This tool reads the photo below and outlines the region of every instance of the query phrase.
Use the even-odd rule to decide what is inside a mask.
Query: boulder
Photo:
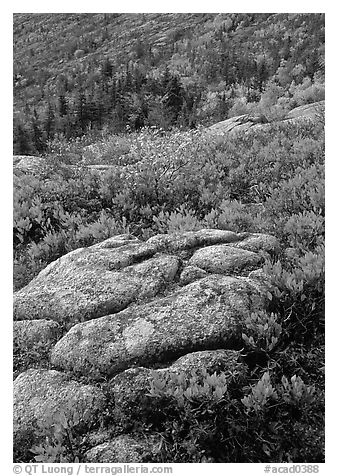
[[[226,119],[206,128],[204,133],[214,136],[221,136],[226,134],[247,133],[254,133],[258,130],[268,131],[274,123],[268,121],[264,115],[258,115],[245,114],[233,117]],[[305,120],[317,120],[322,118],[324,122],[324,118],[325,100],[310,104],[306,104],[295,108],[288,112],[283,119],[277,123],[283,123],[288,122],[293,123]]]
[[[105,240],[104,241],[91,246],[92,249],[110,249],[119,248],[125,245],[133,245],[142,244],[142,241],[130,234],[123,234],[119,235],[116,235],[109,238]]]
[[[121,435],[107,442],[96,446],[86,452],[85,459],[86,463],[135,463],[148,462],[152,460],[152,456],[156,449],[156,443],[159,444],[155,437],[146,438],[134,437],[127,435]]]
[[[317,102],[303,105],[297,107],[293,109],[286,115],[285,120],[296,119],[308,119],[313,120],[324,115],[325,109],[325,100]]]
[[[196,266],[210,273],[233,274],[239,274],[245,270],[248,271],[258,268],[263,262],[263,258],[256,253],[242,249],[237,248],[226,245],[217,245],[213,246],[210,246],[197,250],[189,261],[190,266]]]
[[[228,376],[229,381],[236,380],[239,376],[243,377],[246,373],[246,365],[240,362],[240,352],[235,350],[225,349],[217,349],[219,350],[203,351],[199,351],[187,354],[176,360],[170,367],[170,371],[189,372],[196,370],[204,369],[209,373],[215,373],[223,372]]]
[[[223,121],[221,121],[207,128],[206,131],[207,134],[216,135],[222,135],[228,133],[246,132],[250,130],[254,126],[267,123],[267,119],[262,115],[258,116],[254,116],[247,114],[243,114],[243,115],[232,117]]]
[[[155,245],[158,251],[172,252],[176,252],[184,250],[189,250],[194,248],[207,246],[215,244],[228,243],[236,242],[242,239],[241,235],[231,231],[212,229],[201,229],[203,230],[183,232],[170,234],[160,234],[150,238],[147,242],[148,244]]]
[[[21,172],[33,174],[39,174],[46,169],[46,164],[44,159],[40,157],[23,155],[17,155],[13,157],[13,167],[15,172]]]
[[[97,430],[95,430],[87,434],[85,438],[85,443],[87,448],[92,448],[95,446],[97,446],[107,442],[108,441],[110,441],[112,437],[111,432],[109,429],[100,428]]]
[[[151,298],[166,290],[173,288],[173,284],[179,280],[179,273],[183,271],[181,284],[201,278],[204,273],[183,269],[194,252],[207,253],[205,250],[215,245],[229,245],[246,251],[233,250],[233,256],[241,257],[249,263],[249,250],[253,253],[264,250],[271,251],[276,247],[277,239],[268,235],[237,233],[225,230],[203,229],[203,230],[172,234],[157,235],[144,242],[128,234],[115,236],[91,247],[77,249],[51,263],[25,287],[14,294],[14,320],[25,320],[48,319],[61,323],[69,328],[76,323],[93,319],[121,311],[134,302]],[[261,258],[253,254],[250,266],[254,266],[254,261],[259,266]],[[191,261],[190,265],[207,270]],[[224,272],[221,270],[208,272]]]
[[[132,366],[154,365],[156,363],[169,361],[192,351],[228,347],[240,341],[242,324],[246,317],[251,313],[265,308],[267,302],[265,286],[258,281],[242,277],[223,276],[214,274],[192,283],[165,297],[146,303],[132,306],[116,314],[106,316],[75,325],[55,346],[51,354],[51,362],[58,368],[74,371],[86,375],[90,373],[97,375],[112,376]]]
[[[252,271],[249,273],[248,278],[252,279],[253,281],[257,280],[264,284],[268,290],[270,287],[270,277],[264,272],[262,268],[259,268],[259,269]]]
[[[91,247],[74,250],[50,264],[24,288],[14,294],[14,335],[17,358],[16,372],[24,370],[14,381],[14,452],[16,461],[30,461],[33,456],[29,449],[45,440],[46,434],[63,425],[65,421],[72,421],[73,431],[82,438],[84,447],[92,449],[85,454],[88,462],[122,462],[151,460],[146,441],[130,440],[131,435],[115,438],[122,428],[129,431],[135,421],[148,420],[146,408],[152,413],[155,400],[147,395],[154,376],[189,376],[193,371],[224,372],[227,376],[227,389],[238,391],[238,380],[246,380],[246,365],[238,360],[238,350],[243,345],[242,334],[244,320],[253,313],[266,309],[269,304],[269,279],[261,269],[266,255],[278,253],[279,243],[275,238],[265,234],[237,233],[225,230],[204,229],[190,232],[157,235],[144,242],[129,234],[114,236]],[[112,416],[116,427],[96,427],[100,414]],[[53,368],[57,370],[26,369],[28,365]],[[162,410],[157,413],[162,418],[166,418]],[[100,388],[92,382],[100,380]]]
[[[106,244],[95,245],[86,249],[78,249],[60,258],[49,265],[34,279],[25,287],[15,293],[14,302],[14,319],[18,320],[31,319],[51,319],[69,326],[75,323],[117,312],[125,308],[135,300],[154,296],[164,287],[175,278],[179,265],[179,259],[174,256],[164,255],[153,257],[157,248],[146,243],[136,243],[134,239],[130,244],[122,244],[118,246],[118,242],[109,240]]]
[[[267,254],[274,255],[280,252],[280,244],[277,238],[271,235],[258,233],[244,233],[239,235],[244,238],[237,242],[231,244],[232,247],[239,248],[249,251],[262,254],[261,255],[267,256]]]
[[[204,270],[196,266],[191,266],[187,265],[182,271],[180,277],[180,284],[183,285],[190,284],[190,283],[207,276],[207,272]]]
[[[242,274],[259,267],[266,259],[281,252],[279,241],[273,236],[267,234],[253,233],[237,233],[239,239],[226,245],[209,246],[197,249],[192,255],[187,266],[184,270],[189,275],[194,276],[194,273],[199,274],[196,270],[201,269],[209,272],[227,274]]]
[[[83,385],[73,380],[66,374],[53,370],[40,370],[30,369],[18,376],[14,382],[13,389],[13,399],[14,403],[13,416],[13,434],[15,450],[19,453],[16,457],[20,458],[21,451],[26,452],[34,445],[44,440],[47,432],[65,416],[68,422],[77,421],[71,428],[84,432],[97,423],[99,413],[103,411],[106,405],[106,400],[101,390],[91,385]],[[83,423],[81,428],[81,419]]]

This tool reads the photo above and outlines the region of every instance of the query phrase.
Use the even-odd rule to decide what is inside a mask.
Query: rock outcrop
[[[19,172],[34,174],[40,174],[46,167],[44,159],[40,157],[23,155],[17,155],[13,157],[13,167],[15,172]]]
[[[74,427],[81,426],[81,420],[87,422],[87,428],[96,421],[99,414],[104,408],[106,403],[105,398],[101,390],[91,385],[83,385],[71,379],[69,375],[53,370],[38,370],[32,369],[20,374],[14,382],[14,407],[13,412],[14,422],[13,431],[14,447],[19,452],[25,453],[34,445],[44,440],[44,436],[42,431],[44,426],[51,430],[53,425],[62,422],[63,416],[68,421],[72,421],[75,414],[78,422]]]
[[[28,286],[16,293],[14,304],[14,319],[50,319],[70,325],[79,322],[117,312],[125,308],[135,300],[155,296],[163,287],[174,279],[178,270],[179,260],[176,256],[164,255],[154,257],[157,247],[132,240],[131,244],[123,245],[116,248],[114,243],[108,242],[105,246],[101,245],[83,249],[78,249],[64,256],[47,266]]]
[[[219,122],[205,129],[205,132],[210,135],[222,135],[230,133],[242,133],[253,132],[259,130],[269,130],[273,122],[270,123],[263,115],[257,116],[248,114],[244,114],[239,116],[235,116]],[[280,120],[279,123],[293,123],[305,120],[314,120],[318,121],[318,117],[323,116],[324,113],[325,101],[319,101],[319,102],[303,105],[295,108],[288,112],[283,119]]]
[[[299,106],[293,109],[286,115],[285,120],[300,119],[304,119],[317,120],[320,116],[324,115],[325,109],[325,101],[320,101],[318,102]]]
[[[164,376],[168,372],[188,373],[192,370],[205,369],[211,373],[225,372],[229,386],[234,378],[245,379],[246,365],[239,360],[244,320],[253,312],[266,309],[268,302],[268,281],[260,269],[267,257],[279,252],[279,244],[274,236],[207,229],[170,235],[156,235],[144,243],[131,235],[119,235],[87,248],[78,249],[53,262],[14,297],[15,339],[23,347],[22,333],[26,334],[30,349],[34,349],[35,336],[40,333],[39,341],[47,356],[38,369],[28,369],[33,363],[27,359],[27,366],[14,382],[15,448],[21,458],[26,459],[32,444],[40,441],[33,428],[43,425],[48,415],[77,408],[80,413],[86,409],[92,423],[98,414],[109,413],[117,425],[128,425],[147,393],[154,370]],[[147,441],[129,441],[129,436],[111,433],[92,443],[86,456],[90,462],[115,462],[142,461],[148,450]],[[93,428],[85,424],[84,433],[90,434]],[[38,359],[34,359],[34,367],[39,365]],[[129,445],[130,453],[124,450]]]
[[[271,251],[279,246],[274,238],[263,235],[236,233],[223,230],[202,230],[194,232],[187,232],[174,235],[156,235],[144,243],[129,235],[120,235],[88,248],[81,248],[71,252],[50,264],[34,279],[26,287],[15,293],[14,302],[14,320],[41,319],[50,319],[70,326],[76,323],[118,312],[124,309],[133,302],[153,297],[168,288],[179,278],[179,274],[185,264],[182,260],[190,258],[193,253],[200,253],[199,249],[216,244],[242,246],[242,250],[233,251],[228,247],[223,248],[223,261],[227,260],[228,270],[216,270],[210,268],[209,272],[218,272],[222,274],[232,274],[232,269],[239,267],[247,268],[258,267],[261,262],[260,256],[243,251],[247,249],[256,253],[259,249]],[[194,265],[194,256],[191,261],[188,265]],[[204,253],[208,252],[206,247]]]
[[[96,446],[89,450],[86,454],[86,462],[91,463],[140,463],[149,461],[154,451],[155,444],[159,445],[160,442],[154,437],[143,439],[133,437],[126,435],[121,435],[111,440]]]
[[[254,126],[256,125],[265,124],[268,122],[264,115],[255,116],[248,114],[242,114],[244,115],[236,116],[232,117],[223,121],[221,121],[207,128],[207,133],[216,135],[229,133],[232,132],[246,132]]]
[[[243,321],[251,313],[264,308],[266,304],[263,287],[257,282],[245,277],[212,275],[188,285],[173,294],[146,304],[135,305],[118,313],[75,325],[56,345],[52,351],[51,362],[58,368],[84,374],[92,373],[96,375],[111,376],[134,365],[151,365],[156,362],[164,362],[194,350],[215,348],[225,346],[230,347],[240,340]]]

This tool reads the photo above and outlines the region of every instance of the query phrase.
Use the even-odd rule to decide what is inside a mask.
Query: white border
[[[10,437],[12,430],[12,303],[12,244],[11,240],[12,220],[12,78],[12,13],[37,12],[45,13],[96,12],[227,12],[301,12],[326,12],[326,143],[327,147],[326,160],[326,213],[327,217],[326,260],[326,292],[327,296],[326,325],[326,462],[321,468],[320,474],[332,475],[338,472],[333,466],[337,459],[337,402],[338,397],[337,388],[338,373],[337,368],[337,324],[336,283],[334,278],[337,272],[336,259],[337,185],[337,162],[336,125],[338,84],[337,79],[337,42],[338,20],[333,1],[284,1],[275,5],[270,1],[251,2],[238,0],[234,2],[209,1],[204,3],[191,1],[172,1],[167,4],[144,1],[140,3],[127,1],[121,2],[98,1],[91,2],[60,1],[56,3],[37,1],[15,1],[1,6],[1,47],[3,67],[1,77],[2,104],[1,113],[2,162],[1,167],[0,201],[2,213],[1,254],[1,300],[2,304],[1,336],[2,388],[1,397],[2,423],[1,442],[2,460],[6,467],[2,474],[12,474],[12,442]],[[259,464],[220,464],[207,467],[203,465],[189,465],[195,474],[210,471],[216,474],[263,474],[263,466]],[[186,465],[175,465],[174,475],[187,473]]]

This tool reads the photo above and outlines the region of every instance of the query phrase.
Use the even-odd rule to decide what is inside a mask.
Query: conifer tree
[[[75,117],[77,128],[79,132],[84,133],[85,132],[88,121],[88,113],[87,102],[86,97],[82,89],[80,89],[77,94],[75,100]]]
[[[14,137],[13,146],[13,155],[26,155],[31,153],[31,147],[29,134],[23,125],[18,121],[14,120],[14,130],[13,139]]]
[[[62,94],[60,94],[58,98],[58,113],[60,117],[62,117],[66,115],[68,111],[68,104],[66,99],[64,95]]]
[[[45,148],[45,144],[43,140],[43,135],[41,127],[41,123],[36,110],[35,108],[31,120],[31,129],[32,139],[33,145],[38,153],[42,153],[43,152]]]
[[[47,108],[44,115],[42,123],[42,127],[44,132],[45,132],[46,138],[48,140],[54,137],[55,127],[55,114],[54,109],[50,101],[48,101]]]

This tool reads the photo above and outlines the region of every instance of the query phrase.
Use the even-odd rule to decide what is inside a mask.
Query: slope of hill
[[[293,107],[323,99],[324,18],[323,14],[14,14],[14,77],[15,149],[18,154],[45,152],[48,141],[60,132],[68,137],[81,135],[89,129],[99,130],[108,126],[112,131],[134,130],[146,125],[155,125],[166,129],[174,126],[192,127],[199,123],[210,124],[253,108],[270,109],[270,118],[279,117]]]

